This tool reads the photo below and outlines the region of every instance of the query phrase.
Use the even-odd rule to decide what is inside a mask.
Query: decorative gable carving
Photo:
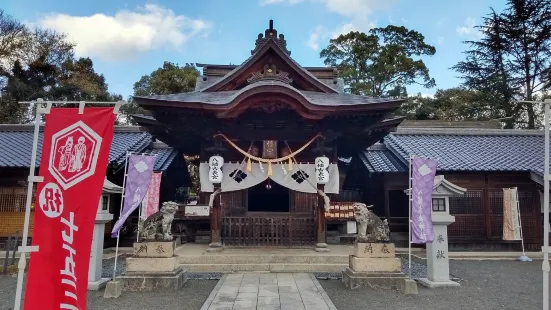
[[[274,40],[280,48],[284,50],[289,56],[291,53],[287,48],[286,41],[283,34],[277,35],[277,31],[273,27],[273,20],[270,20],[268,29],[266,29],[264,35],[260,33],[255,43],[255,48],[251,51],[251,55],[255,54],[268,40]]]
[[[253,73],[247,80],[248,83],[253,83],[264,80],[274,80],[289,84],[294,81],[289,77],[289,73],[282,71],[278,70],[275,64],[270,65],[266,64],[262,70]]]

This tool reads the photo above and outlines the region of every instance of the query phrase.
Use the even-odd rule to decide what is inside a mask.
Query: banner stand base
[[[112,279],[108,278],[101,278],[100,280],[92,282],[88,282],[88,290],[95,291],[102,289],[102,288],[106,287],[107,283]]]
[[[106,287],[104,293],[104,298],[118,298],[122,293],[122,283],[118,281],[111,281],[106,283]]]
[[[521,255],[523,256],[519,256],[517,259],[518,261],[525,262],[531,262],[532,260],[531,258],[525,255]]]

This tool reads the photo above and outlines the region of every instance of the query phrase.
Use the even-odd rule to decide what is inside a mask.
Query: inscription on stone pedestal
[[[134,246],[134,257],[148,257],[152,258],[159,257],[170,257],[174,256],[175,242],[143,242],[139,243],[134,243],[133,248]]]
[[[362,258],[351,255],[349,258],[349,266],[353,271],[358,272],[386,272],[395,273],[401,271],[401,262],[399,258],[376,258],[372,257],[368,258]]]
[[[364,258],[368,257],[369,258],[391,258],[395,257],[395,245],[392,243],[357,243],[355,246],[355,252],[354,256]]]

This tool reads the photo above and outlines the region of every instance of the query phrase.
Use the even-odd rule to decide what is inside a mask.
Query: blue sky
[[[92,57],[97,72],[105,75],[110,91],[126,96],[131,95],[134,82],[162,65],[163,61],[172,61],[180,64],[193,63],[239,64],[248,57],[258,34],[267,28],[269,19],[273,19],[275,28],[286,37],[288,46],[294,59],[304,66],[323,66],[319,53],[328,43],[330,38],[353,29],[366,31],[372,27],[383,27],[389,24],[400,25],[422,32],[428,43],[436,47],[436,55],[424,59],[437,84],[436,88],[428,89],[414,85],[408,87],[408,93],[433,94],[437,88],[449,88],[458,85],[460,81],[450,67],[463,59],[462,52],[467,47],[461,41],[476,39],[480,35],[472,26],[480,23],[481,17],[489,13],[491,6],[498,11],[503,10],[504,0],[464,0],[460,1],[424,0],[273,0],[223,0],[135,1],[103,0],[85,1],[63,0],[3,0],[3,10],[25,23],[39,25],[67,33],[77,44],[76,55]]]

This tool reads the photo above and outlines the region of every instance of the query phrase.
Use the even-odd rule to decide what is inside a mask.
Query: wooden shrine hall
[[[326,247],[326,197],[337,200],[342,182],[338,162],[338,157],[350,157],[365,149],[396,129],[404,118],[391,118],[392,113],[399,108],[403,100],[364,97],[345,93],[336,68],[326,67],[303,67],[292,59],[284,35],[277,32],[271,20],[268,29],[257,38],[250,57],[240,65],[197,64],[204,70],[197,80],[196,90],[188,93],[142,97],[134,97],[135,102],[148,112],[144,115],[136,115],[135,120],[156,138],[189,156],[198,155],[201,186],[199,205],[211,205],[211,246],[214,250],[222,245],[249,246],[315,246],[322,252]]]

